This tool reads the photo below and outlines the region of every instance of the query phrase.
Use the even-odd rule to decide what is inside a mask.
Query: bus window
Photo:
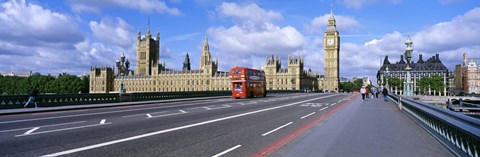
[[[235,91],[242,91],[242,83],[240,82],[235,82],[234,84],[233,82],[234,90]]]

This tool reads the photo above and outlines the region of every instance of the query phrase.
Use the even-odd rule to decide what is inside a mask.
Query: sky
[[[181,70],[186,53],[190,55],[192,69],[198,69],[204,38],[208,36],[212,57],[219,60],[219,70],[227,71],[234,66],[261,68],[267,56],[275,55],[282,57],[282,67],[286,69],[288,56],[305,56],[305,70],[309,69],[323,76],[323,37],[330,11],[333,10],[341,40],[340,49],[340,76],[348,78],[357,77],[368,77],[376,83],[376,74],[384,57],[388,55],[391,62],[397,62],[405,49],[404,41],[410,36],[413,42],[414,48],[412,61],[418,61],[418,55],[422,53],[424,61],[437,54],[448,69],[453,70],[455,65],[463,62],[462,54],[467,53],[470,58],[480,58],[480,1],[476,0],[306,0],[299,1],[285,0],[243,0],[231,1],[209,0],[66,0],[0,0],[0,73],[8,73],[12,71],[29,71],[55,74],[64,72],[77,75],[88,74],[91,66],[112,66],[123,52],[135,68],[136,52],[136,39],[138,30],[144,35],[149,23],[152,34],[160,31],[161,41],[160,61],[165,63],[167,68]]]

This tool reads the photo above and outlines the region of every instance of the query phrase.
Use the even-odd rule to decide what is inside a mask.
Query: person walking
[[[378,94],[379,92],[377,88],[376,87],[372,87],[372,93],[373,97],[377,98],[378,100]]]
[[[388,101],[387,96],[388,96],[388,92],[387,88],[383,88],[383,89],[382,93],[384,97],[384,101],[387,102]]]
[[[365,99],[366,94],[366,90],[365,86],[362,86],[361,90],[360,88],[360,91],[362,95],[362,101],[366,100]]]
[[[24,108],[26,108],[29,104],[30,102],[31,104],[32,100],[35,105],[35,108],[39,107],[38,106],[38,102],[37,104],[36,98],[38,94],[38,90],[36,88],[32,88],[29,93],[29,98],[27,102],[25,103]]]

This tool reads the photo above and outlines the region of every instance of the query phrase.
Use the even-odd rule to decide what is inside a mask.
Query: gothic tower
[[[158,74],[157,70],[153,70],[154,68],[158,68],[159,59],[160,39],[160,35],[158,31],[155,38],[153,38],[150,32],[150,27],[148,23],[148,25],[147,32],[145,36],[142,39],[140,30],[138,30],[137,39],[137,54],[136,71],[135,73],[139,75],[147,75],[145,76],[153,75],[153,72],[157,72]]]
[[[200,70],[204,70],[206,65],[209,65],[207,64],[211,63],[211,55],[209,49],[208,38],[207,34],[205,37],[203,51],[201,55],[200,64]]]
[[[183,69],[184,71],[188,71],[192,69],[191,68],[190,59],[188,54],[187,52],[184,63],[183,64]]]
[[[289,75],[294,76],[291,80],[289,80],[292,87],[294,87],[293,91],[294,90],[299,90],[301,89],[300,85],[301,87],[302,81],[301,76],[303,72],[304,61],[304,57],[300,55],[296,56],[298,57],[292,56],[288,56],[288,71]]]
[[[325,90],[338,92],[339,90],[339,57],[340,39],[338,30],[336,28],[336,21],[333,14],[333,11],[331,10],[330,16],[328,20],[328,25],[326,30],[324,34],[324,62],[325,84]]]

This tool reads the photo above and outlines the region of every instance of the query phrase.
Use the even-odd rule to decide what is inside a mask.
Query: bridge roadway
[[[362,102],[358,95],[348,94],[295,93],[297,94],[278,94],[270,95],[266,98],[244,99],[232,99],[228,98],[138,105],[102,108],[20,114],[0,116],[0,156],[158,156],[300,156],[452,156],[446,149],[405,115],[398,111],[392,103],[385,103],[378,99]]]

